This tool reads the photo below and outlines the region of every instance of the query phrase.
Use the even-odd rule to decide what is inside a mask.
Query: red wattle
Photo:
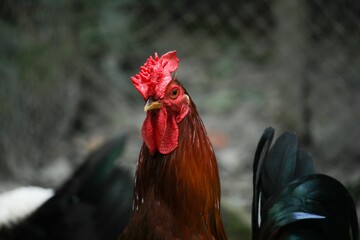
[[[157,145],[159,152],[163,154],[167,154],[171,152],[177,147],[178,143],[178,127],[173,114],[167,115],[166,113],[166,109],[162,108],[164,109],[162,109],[165,114],[165,116],[160,116],[160,112],[159,114],[159,118],[164,117],[166,122],[165,126],[160,124],[159,123],[156,129],[156,130],[160,130],[162,127],[162,136],[160,136],[157,140]]]
[[[150,112],[148,112],[142,128],[142,136],[145,143],[149,149],[151,155],[154,155],[157,149],[161,154],[167,154],[173,151],[177,147],[178,143],[178,128],[175,117],[172,114],[168,115],[165,108],[161,108],[158,113],[154,115]]]
[[[142,136],[145,143],[149,150],[151,155],[155,155],[154,154],[156,150],[155,134],[154,129],[155,131],[154,126],[152,122],[152,118],[149,112],[148,112],[143,124],[142,129]]]

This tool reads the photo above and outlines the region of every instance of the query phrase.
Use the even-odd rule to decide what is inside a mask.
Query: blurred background
[[[35,185],[55,188],[64,181],[88,152],[105,140],[125,131],[130,132],[130,140],[126,149],[125,159],[118,163],[134,172],[142,140],[140,131],[145,115],[143,111],[143,100],[128,79],[136,73],[147,58],[155,52],[162,54],[170,50],[177,50],[181,62],[177,75],[196,103],[214,146],[218,157],[222,186],[222,201],[226,227],[232,239],[250,239],[250,208],[252,193],[252,161],[257,142],[265,127],[275,126],[277,135],[287,130],[295,131],[300,139],[300,145],[312,153],[318,170],[337,178],[349,188],[360,207],[360,1],[352,0],[276,1],[264,0],[188,1],[145,0],[141,3],[128,0],[58,0],[1,0],[0,5],[0,192],[22,185]]]

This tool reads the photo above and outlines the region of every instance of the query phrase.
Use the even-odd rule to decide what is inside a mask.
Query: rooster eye
[[[173,88],[175,89],[172,89],[170,93],[170,97],[174,99],[177,98],[178,94],[179,94],[179,90],[177,88]]]

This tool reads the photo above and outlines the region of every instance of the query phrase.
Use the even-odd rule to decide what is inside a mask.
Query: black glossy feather
[[[266,156],[267,155],[274,136],[274,129],[270,127],[265,130],[260,139],[256,150],[253,165],[253,187],[254,191],[253,192],[252,215],[252,220],[253,238],[254,240],[259,229],[259,213],[258,215],[259,208],[260,190],[261,192],[260,185],[260,179],[263,161]]]
[[[302,149],[298,149],[297,154],[296,164],[295,169],[295,179],[300,177],[315,173],[313,160],[309,154],[309,153]]]
[[[354,201],[345,187],[338,181],[328,176],[314,173],[313,161],[310,155],[306,152],[298,148],[296,135],[292,133],[284,133],[277,140],[269,152],[263,159],[263,164],[257,164],[259,147],[255,155],[254,164],[254,173],[262,175],[255,176],[259,180],[256,186],[254,183],[253,215],[253,239],[259,239],[263,240],[272,239],[327,239],[331,240],[335,239],[354,240],[358,238],[358,225],[356,211]],[[264,135],[260,140],[259,144],[260,148],[263,141]],[[255,218],[258,222],[254,222]]]
[[[264,229],[261,236],[273,236],[269,239],[277,239],[286,236],[297,236],[298,239],[307,239],[309,233],[319,236],[317,239],[357,239],[357,220],[354,202],[347,190],[340,182],[328,176],[320,174],[313,174],[298,179],[284,188],[280,195],[274,198],[270,208],[266,213],[268,221],[263,225]],[[294,233],[291,226],[288,230],[287,226],[294,223],[298,228],[302,228],[302,223],[305,221],[318,225],[317,229],[308,230],[303,233],[301,231]],[[263,237],[260,239],[267,239]]]
[[[57,191],[55,195],[46,202],[25,220],[11,228],[4,228],[0,230],[0,239],[9,240],[20,239],[26,239],[43,240],[47,239],[58,240],[62,239],[77,240],[83,239],[92,240],[100,240],[115,239],[127,224],[130,217],[132,206],[133,179],[128,172],[122,169],[115,167],[116,161],[122,153],[126,142],[126,136],[123,135],[106,143],[87,157],[82,165],[78,168],[70,179]]]
[[[261,179],[262,193],[263,199],[267,199],[272,193],[284,187],[290,182],[295,179],[296,166],[297,152],[297,139],[295,133],[285,133],[276,140],[274,145],[271,149],[264,162],[263,167]]]

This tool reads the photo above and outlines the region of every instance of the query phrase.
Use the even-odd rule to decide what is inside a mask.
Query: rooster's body
[[[67,239],[72,240],[111,240],[116,238],[123,230],[128,222],[131,213],[132,185],[132,179],[126,170],[115,167],[115,162],[123,151],[126,137],[121,136],[106,143],[87,157],[82,165],[78,168],[70,179],[49,199],[30,215],[20,222],[14,222],[10,225],[4,226],[0,226],[0,240],[63,240]]]
[[[215,154],[208,138],[203,124],[197,112],[196,107],[186,91],[179,82],[172,77],[173,72],[177,69],[178,60],[175,52],[169,52],[161,57],[149,58],[146,64],[141,69],[141,73],[132,79],[135,86],[143,96],[146,101],[145,110],[147,114],[142,131],[144,144],[141,149],[135,179],[134,203],[132,216],[129,224],[120,239],[226,239],[220,214],[220,184]]]

